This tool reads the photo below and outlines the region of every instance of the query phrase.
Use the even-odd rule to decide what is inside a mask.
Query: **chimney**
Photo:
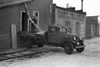
[[[69,3],[67,3],[66,6],[66,8],[69,8]]]
[[[83,0],[81,0],[81,9],[83,12]]]

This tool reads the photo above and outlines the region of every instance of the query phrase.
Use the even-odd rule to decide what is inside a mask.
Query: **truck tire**
[[[43,44],[39,44],[36,46],[40,47],[43,47]]]
[[[83,52],[85,48],[84,47],[80,48],[76,48],[76,51],[79,52]],[[85,44],[83,42],[79,44],[83,45],[82,46]]]
[[[64,50],[66,54],[72,54],[74,47],[73,49],[73,44],[69,42],[70,43],[66,43],[64,46]]]

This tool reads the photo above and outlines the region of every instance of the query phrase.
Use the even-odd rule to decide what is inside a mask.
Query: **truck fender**
[[[66,43],[69,44],[67,43],[72,43],[73,44],[73,42],[71,41],[67,41],[62,43],[62,46],[63,48]],[[73,46],[74,46],[75,45],[73,45]]]

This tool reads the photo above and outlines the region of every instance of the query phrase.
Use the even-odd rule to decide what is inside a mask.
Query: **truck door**
[[[53,27],[49,29],[48,36],[48,42],[51,43],[59,43],[60,41],[59,42],[60,38],[59,33],[59,28],[58,28]]]

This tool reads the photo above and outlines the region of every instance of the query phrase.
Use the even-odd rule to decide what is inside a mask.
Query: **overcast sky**
[[[87,12],[87,16],[89,16],[100,15],[100,0],[84,0],[83,3],[83,11]],[[69,6],[76,7],[76,10],[80,10],[81,8],[81,0],[53,0],[53,2],[57,4],[57,5],[62,7],[66,7],[66,4],[69,3]]]

